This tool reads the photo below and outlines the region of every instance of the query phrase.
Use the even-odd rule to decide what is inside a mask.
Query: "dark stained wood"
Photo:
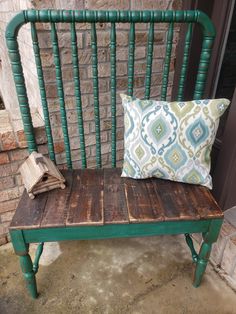
[[[85,169],[83,170],[64,171],[63,174],[67,182],[67,186],[65,190],[58,189],[40,194],[33,201],[29,198],[26,192],[24,192],[11,224],[10,228],[24,229],[66,226],[93,225],[128,223],[139,223],[163,221],[199,220],[203,219],[222,218],[223,216],[222,212],[208,189],[201,186],[186,184],[153,178],[142,180],[137,180],[120,177],[121,169]]]
[[[194,186],[193,184],[191,191],[191,196],[190,201],[194,202],[193,203],[193,206],[195,206],[199,214],[200,218],[201,219],[222,218],[223,214],[221,210],[209,191],[205,188],[201,186]]]
[[[125,179],[125,188],[126,198],[130,222],[138,222],[159,221],[164,220],[162,213],[162,209],[159,202],[156,196],[155,190],[151,179],[139,180],[129,179]]]
[[[165,180],[161,180],[153,177],[152,181],[155,191],[158,196],[158,198],[160,201],[160,206],[162,210],[164,216],[164,220],[180,220],[180,213],[175,200],[172,195],[173,185],[172,187],[173,182]]]
[[[27,229],[38,228],[40,225],[41,220],[43,215],[46,202],[48,197],[48,193],[43,193],[36,196],[34,200],[30,199],[25,189],[17,208],[14,216],[11,223],[10,228],[11,229]]]
[[[200,216],[198,212],[196,206],[195,208],[191,202],[189,202],[190,195],[189,191],[192,187],[190,185],[186,184],[178,184],[178,183],[174,185],[173,191],[175,202],[179,210],[179,212],[181,219],[186,220],[184,219],[188,220],[191,219],[196,220],[200,218]]]
[[[58,189],[52,190],[49,194],[48,192],[48,197],[44,211],[43,217],[40,225],[42,228],[49,227],[57,227],[65,225],[66,223],[67,214],[69,205],[69,201],[71,194],[73,178],[73,173],[72,169],[67,171],[62,171],[63,176],[66,180],[66,189],[62,190],[63,189]]]
[[[105,169],[104,172],[104,224],[115,223],[129,223],[128,213],[125,195],[124,184],[124,179],[121,178],[121,170],[113,168],[114,169]]]
[[[153,183],[158,194],[160,199],[161,199],[164,212],[165,220],[196,220],[200,218],[199,214],[198,214],[197,210],[190,201],[191,194],[189,192],[192,188],[192,186],[188,184],[184,184],[176,182],[165,180],[153,179]]]
[[[74,177],[73,181],[72,194],[70,200],[67,222],[66,223],[67,226],[84,225],[92,225],[90,224],[100,225],[104,223],[103,202],[103,169],[88,169],[86,170],[78,170],[74,171]]]
[[[103,186],[103,173],[104,169],[86,169],[82,170],[74,170],[76,176],[79,183],[85,186]]]

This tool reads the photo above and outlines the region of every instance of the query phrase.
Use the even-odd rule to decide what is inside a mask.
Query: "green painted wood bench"
[[[202,99],[210,56],[215,34],[214,28],[210,20],[204,13],[197,11],[54,11],[47,10],[37,11],[30,10],[18,13],[10,22],[6,31],[6,39],[27,142],[29,152],[37,150],[17,40],[19,28],[29,22],[31,26],[31,32],[46,131],[49,157],[56,162],[52,132],[36,25],[40,22],[49,23],[52,43],[61,120],[68,170],[62,171],[68,183],[66,189],[42,193],[33,200],[24,192],[10,226],[11,239],[15,252],[20,258],[20,264],[30,293],[33,298],[38,296],[35,276],[38,270],[39,259],[43,249],[43,243],[49,241],[150,236],[168,234],[184,234],[191,251],[193,261],[196,265],[193,286],[199,286],[207,264],[212,245],[217,239],[223,219],[223,214],[208,190],[203,187],[172,182],[159,179],[137,180],[120,178],[120,169],[116,167],[116,23],[130,23],[128,61],[128,95],[133,94],[135,60],[135,23],[148,23],[145,93],[144,97],[148,99],[150,95],[154,36],[154,23],[168,22],[167,41],[161,92],[161,100],[166,100],[174,24],[179,22],[188,24],[184,48],[182,71],[179,79],[178,100],[182,100],[186,76],[193,23],[200,23],[203,34],[202,48],[193,99]],[[83,121],[83,114],[81,96],[84,92],[80,87],[78,51],[76,23],[90,23],[91,39],[95,129],[96,133],[96,161],[97,169],[87,169],[86,148]],[[110,85],[111,107],[111,169],[102,168],[99,108],[99,86],[96,25],[99,22],[110,23]],[[58,22],[68,23],[70,27],[73,74],[79,134],[82,169],[72,170],[72,161],[61,66],[57,32],[56,26]],[[203,241],[199,254],[195,251],[190,233],[202,233]],[[29,258],[29,243],[39,243],[34,262]]]

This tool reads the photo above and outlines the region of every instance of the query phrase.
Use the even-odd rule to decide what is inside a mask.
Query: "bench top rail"
[[[66,109],[61,58],[58,37],[57,23],[70,23],[71,45],[71,62],[73,69],[74,93],[76,105],[79,139],[79,146],[82,168],[87,168],[86,143],[84,129],[82,97],[83,92],[80,81],[80,62],[78,54],[78,43],[76,27],[76,23],[89,23],[91,38],[91,58],[93,89],[93,95],[96,148],[96,168],[102,168],[101,136],[99,94],[100,82],[99,71],[97,29],[96,23],[109,23],[110,41],[109,51],[110,57],[110,80],[109,84],[110,90],[111,118],[111,166],[116,167],[117,114],[116,109],[117,79],[117,23],[130,23],[128,46],[127,85],[127,93],[132,96],[134,92],[136,35],[136,23],[148,23],[146,50],[146,71],[144,85],[144,99],[150,99],[152,84],[154,39],[156,23],[168,23],[163,71],[162,75],[161,100],[166,100],[174,34],[174,23],[188,23],[185,40],[181,74],[180,73],[177,101],[183,100],[184,87],[188,68],[188,64],[193,25],[197,23],[201,25],[202,33],[202,46],[193,99],[201,99],[205,88],[206,79],[215,33],[214,27],[207,15],[200,11],[126,11],[54,10],[27,10],[19,13],[9,22],[6,31],[6,39],[21,113],[29,152],[37,150],[24,76],[22,67],[17,38],[19,29],[26,23],[30,23],[32,40],[43,112],[48,145],[49,157],[56,162],[56,157],[46,89],[37,29],[37,23],[49,23],[53,57],[56,76],[55,78],[60,111],[61,125],[64,142],[67,167],[72,170],[72,159],[70,137],[68,129],[68,119]]]

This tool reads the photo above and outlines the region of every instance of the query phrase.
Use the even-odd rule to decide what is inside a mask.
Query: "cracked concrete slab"
[[[28,295],[20,269],[17,256],[13,253],[11,243],[0,248],[0,314],[47,313],[51,314],[58,313],[103,313],[130,313],[134,314],[151,313],[176,313],[232,314],[236,312],[236,295],[214,271],[209,265],[201,286],[197,289],[192,286],[192,273],[193,269],[189,251],[182,236],[161,236],[157,237],[87,241],[76,241],[45,244],[45,248],[37,278],[40,297],[36,300],[32,300]],[[35,244],[31,249],[31,255],[35,253]]]

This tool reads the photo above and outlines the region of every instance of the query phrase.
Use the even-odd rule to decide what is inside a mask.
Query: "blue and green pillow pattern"
[[[215,139],[220,117],[225,111],[229,104],[229,100],[225,99],[201,100],[197,100],[182,102],[171,102],[148,100],[140,100],[127,95],[121,94],[122,102],[124,109],[125,128],[124,141],[124,162],[123,166],[122,177],[128,177],[139,179],[154,177],[192,184],[199,184],[212,189],[212,180],[209,173],[211,164],[210,159],[210,155],[213,143]]]

